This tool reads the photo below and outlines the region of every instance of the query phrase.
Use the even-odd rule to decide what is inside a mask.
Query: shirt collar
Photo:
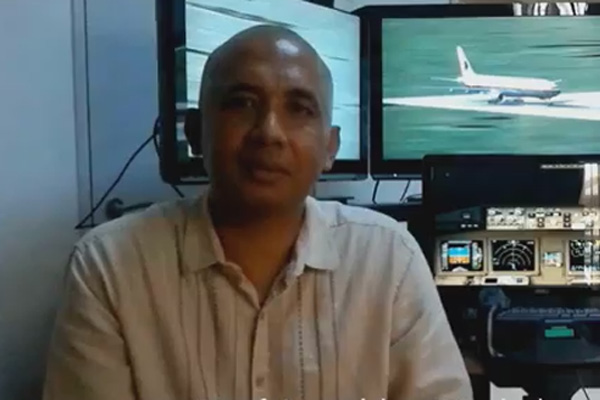
[[[180,249],[183,263],[182,267],[184,273],[193,273],[217,264],[221,265],[226,262],[224,252],[217,235],[208,208],[208,196],[204,195],[197,200],[190,204],[191,209],[187,211],[182,240],[183,248]],[[305,220],[296,244],[294,268],[294,275],[300,275],[303,271],[305,266],[319,270],[334,270],[340,263],[340,257],[336,246],[331,236],[332,227],[318,201],[309,196],[305,203]]]
[[[299,266],[307,266],[314,269],[323,270],[334,270],[340,264],[340,257],[337,246],[332,237],[332,232],[333,228],[324,211],[317,200],[309,196],[305,203],[305,220],[296,245],[296,255]]]

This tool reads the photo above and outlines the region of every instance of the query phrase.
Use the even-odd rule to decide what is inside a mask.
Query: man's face
[[[338,130],[330,126],[328,89],[324,85],[318,64],[312,55],[287,39],[269,41],[255,40],[239,49],[223,69],[213,74],[206,91],[203,103],[203,149],[205,153],[206,163],[214,188],[222,195],[231,196],[246,205],[262,207],[288,206],[304,199],[322,171],[330,168],[338,148]]]

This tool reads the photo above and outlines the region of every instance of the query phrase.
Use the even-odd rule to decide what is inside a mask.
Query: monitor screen
[[[172,75],[162,78],[171,81],[174,88],[173,104],[164,106],[175,107],[176,123],[163,126],[164,136],[174,136],[176,152],[171,164],[193,164],[196,168],[179,168],[184,175],[202,174],[201,155],[193,154],[185,137],[183,128],[185,109],[197,108],[203,69],[210,53],[232,36],[245,29],[260,24],[278,24],[289,28],[298,33],[312,45],[321,56],[332,73],[334,88],[334,97],[332,123],[341,127],[341,143],[333,173],[340,172],[357,172],[364,165],[362,173],[366,173],[366,154],[361,150],[360,95],[360,26],[358,17],[347,13],[301,1],[288,1],[283,8],[278,1],[270,0],[241,1],[236,0],[173,0],[172,4],[173,22],[172,30],[173,40],[171,51],[175,58]],[[354,171],[349,171],[347,163],[353,163]]]
[[[595,78],[600,70],[600,41],[598,37],[600,18],[593,16],[498,16],[503,13],[493,6],[451,6],[444,18],[438,9],[436,17],[426,17],[425,11],[418,17],[380,18],[381,120],[380,132],[372,132],[380,149],[373,162],[377,171],[379,163],[394,165],[396,172],[421,173],[421,158],[428,154],[581,154],[600,153],[600,141],[595,140],[600,124],[600,81]],[[460,7],[467,7],[468,11],[461,12]],[[470,16],[453,16],[462,13]]]

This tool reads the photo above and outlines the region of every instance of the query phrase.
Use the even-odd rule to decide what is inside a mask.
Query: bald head
[[[306,197],[322,172],[331,169],[339,146],[339,127],[331,125],[333,86],[330,72],[313,47],[297,34],[285,28],[276,26],[258,26],[246,30],[232,37],[211,54],[204,69],[200,98],[201,113],[191,109],[186,120],[186,134],[191,144],[196,143],[211,181],[211,196],[221,202],[232,202],[231,211],[247,210],[252,215],[286,209],[295,210],[303,206]]]
[[[236,34],[212,52],[208,58],[202,77],[202,84],[200,94],[200,104],[203,104],[211,92],[222,88],[222,82],[227,79],[228,75],[235,74],[235,70],[246,67],[249,61],[264,58],[269,58],[274,61],[278,60],[291,59],[298,63],[299,68],[311,69],[317,79],[316,86],[323,103],[323,109],[330,123],[332,110],[333,94],[333,83],[330,70],[314,48],[303,38],[295,32],[285,27],[274,25],[259,25],[247,29]]]

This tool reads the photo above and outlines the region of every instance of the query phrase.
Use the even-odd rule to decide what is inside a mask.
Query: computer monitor
[[[596,140],[600,118],[600,82],[597,78],[600,65],[598,32],[600,28],[600,17],[589,15],[597,10],[588,6],[580,16],[515,16],[513,4],[475,5],[392,6],[367,8],[359,13],[368,27],[362,41],[370,46],[370,77],[371,174],[377,178],[420,177],[422,157],[428,154],[573,154],[600,153],[600,141]]]
[[[173,184],[196,183],[205,179],[206,175],[201,154],[193,154],[184,135],[183,126],[185,109],[198,107],[201,75],[208,56],[212,51],[236,33],[257,24],[279,24],[294,30],[314,46],[331,70],[334,86],[333,123],[341,127],[341,147],[332,171],[322,178],[365,179],[368,173],[366,131],[361,121],[360,98],[360,26],[358,17],[344,12],[301,1],[288,1],[284,4],[274,0],[243,1],[235,0],[176,0],[168,1],[156,0],[157,12],[160,114],[161,125],[160,138],[161,160],[160,167],[163,180]]]
[[[499,156],[463,155],[459,156],[428,156],[424,158],[423,187],[423,207],[428,233],[428,242],[423,245],[430,262],[437,284],[444,287],[459,286],[567,287],[595,286],[600,284],[600,156]]]

